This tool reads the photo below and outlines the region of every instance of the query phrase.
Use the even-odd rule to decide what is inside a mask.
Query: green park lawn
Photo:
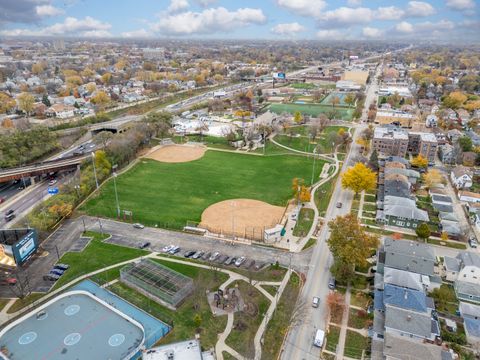
[[[133,211],[133,220],[152,226],[181,229],[189,221],[200,221],[203,210],[213,204],[227,199],[244,198],[259,200],[278,206],[285,206],[292,195],[291,184],[294,177],[310,179],[312,174],[312,160],[306,157],[290,155],[265,157],[214,151],[207,151],[204,157],[195,161],[183,163],[164,163],[142,158],[139,163],[116,179],[120,209]],[[81,209],[91,215],[115,217],[116,211],[114,185],[111,179],[100,189],[100,193],[87,202]],[[323,166],[323,160],[318,160],[316,166],[317,178]]]
[[[308,135],[308,126],[303,126],[301,127],[296,127],[288,129],[288,132],[293,135],[299,134],[302,136],[291,136],[288,134],[280,134],[274,137],[278,143],[296,150],[312,153],[316,148],[318,153],[324,153],[328,154],[333,152],[333,147],[331,142],[328,138],[330,133],[337,133],[341,129],[348,131],[348,127],[334,126],[328,126],[315,140],[311,141]]]
[[[312,209],[306,208],[302,208],[300,211],[298,220],[293,231],[293,235],[296,236],[302,237],[307,235],[311,228],[313,223],[314,215],[314,210]]]
[[[352,120],[352,116],[355,108],[335,107],[327,105],[313,104],[297,104],[291,103],[289,104],[272,104],[269,106],[269,110],[278,114],[284,113],[285,112],[293,114],[298,111],[303,114],[312,116],[317,117],[322,113],[326,114],[332,111],[336,111],[336,119],[348,120]]]

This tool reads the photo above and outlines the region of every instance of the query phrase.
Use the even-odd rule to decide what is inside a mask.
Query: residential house
[[[437,345],[425,343],[425,342],[404,336],[399,336],[395,334],[386,334],[383,346],[383,353],[381,358],[377,358],[375,359],[400,360],[412,360],[416,359],[427,360],[453,360],[457,358],[453,351]],[[372,352],[372,360],[374,359]]]
[[[53,104],[52,106],[48,108],[45,112],[46,116],[53,117],[57,117],[63,119],[71,117],[75,116],[74,115],[75,108],[74,107],[61,104]]]
[[[463,251],[458,254],[456,258],[459,264],[459,269],[457,278],[454,286],[457,296],[459,299],[477,303],[480,303],[480,256],[472,252]]]
[[[466,126],[470,120],[471,119],[470,115],[468,111],[464,109],[458,109],[457,111],[457,115],[459,123],[463,126]]]
[[[462,157],[462,164],[466,166],[474,166],[476,161],[477,155],[478,154],[472,151],[468,151],[470,152],[463,152]]]
[[[440,328],[437,320],[433,318],[431,312],[419,312],[414,310],[406,309],[394,306],[387,306],[385,312],[385,331],[388,333],[392,333],[396,335],[434,342],[437,337],[440,336]]]
[[[447,132],[447,137],[451,142],[452,143],[456,143],[460,137],[461,138],[463,135],[463,133],[457,129],[452,129]]]
[[[433,114],[429,114],[428,116],[427,114],[425,125],[426,123],[426,127],[437,127],[438,125],[438,118],[437,116]]]
[[[376,220],[382,222],[387,225],[391,226],[406,227],[404,228],[416,229],[420,223],[429,222],[429,217],[427,212],[417,208],[415,200],[406,197],[390,196],[385,196],[383,203],[383,210],[378,210]]]
[[[451,172],[450,176],[452,184],[458,189],[462,189],[469,188],[472,186],[473,175],[473,171],[469,168],[466,167],[462,165],[458,166],[456,166]]]
[[[472,203],[480,203],[480,194],[472,192],[466,191],[459,191],[458,194],[459,200],[463,202]]]
[[[430,133],[416,132],[411,132],[408,134],[409,140],[408,151],[415,155],[420,155],[428,159],[429,163],[434,163],[437,151],[438,143],[436,138],[434,134]]]
[[[445,164],[447,164],[452,165],[456,163],[457,159],[457,154],[453,146],[449,144],[444,144],[446,145],[440,145],[438,148],[438,152],[440,160]]]
[[[480,347],[480,306],[471,304],[470,303],[460,302],[459,307],[460,313],[464,320],[464,326],[467,339],[468,343],[476,347]]]

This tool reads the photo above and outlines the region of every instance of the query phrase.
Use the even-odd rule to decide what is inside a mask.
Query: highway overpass
[[[83,160],[87,158],[90,154],[75,156],[74,157],[64,158],[20,167],[5,169],[0,169],[0,183],[19,179],[26,177],[31,177],[67,169],[73,169],[77,167]]]

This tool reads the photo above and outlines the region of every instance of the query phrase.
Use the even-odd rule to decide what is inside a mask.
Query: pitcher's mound
[[[172,163],[176,163],[187,162],[199,159],[203,156],[206,150],[206,147],[199,145],[165,145],[156,150],[153,151],[144,157],[163,162]]]
[[[237,237],[255,239],[262,239],[264,229],[272,228],[281,221],[286,208],[271,205],[265,202],[249,199],[234,199],[216,203],[210,206],[202,212],[201,221],[199,227],[207,229],[212,232],[231,236],[233,231]]]

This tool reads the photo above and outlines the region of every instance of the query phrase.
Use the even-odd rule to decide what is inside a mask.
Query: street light
[[[115,171],[118,166],[116,164],[112,166],[113,171],[113,175],[114,187],[116,202],[117,212],[117,216],[119,219],[120,215],[120,208],[119,204],[117,188],[116,184],[116,180],[117,174]]]
[[[313,167],[312,172],[311,185],[313,185],[314,180],[315,166],[316,154],[317,150],[315,147],[313,150]]]
[[[93,166],[94,174],[96,186],[97,191],[99,187],[98,180],[96,171],[95,160],[95,154],[93,151],[91,154],[92,158],[92,162]]]

